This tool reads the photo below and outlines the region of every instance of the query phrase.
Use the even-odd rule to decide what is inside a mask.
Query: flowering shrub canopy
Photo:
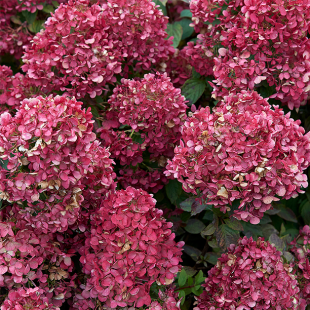
[[[310,310],[310,192],[308,185],[310,158],[310,114],[308,106],[310,94],[310,0],[183,0],[0,0],[0,310],[58,310],[283,310]]]

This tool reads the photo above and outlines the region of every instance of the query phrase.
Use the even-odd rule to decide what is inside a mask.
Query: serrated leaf
[[[183,19],[179,20],[181,21],[175,22],[181,25],[182,29],[182,35],[181,40],[184,40],[188,38],[193,34],[194,30],[194,28],[190,26],[190,25],[192,21],[188,19]]]
[[[203,80],[193,78],[188,80],[187,80],[182,87],[182,93],[189,102],[188,105],[191,105],[197,102],[198,99],[200,98],[204,91],[206,86],[206,82]]]
[[[227,225],[225,224],[223,224],[216,229],[215,234],[218,245],[222,250],[226,250],[231,244],[236,244],[239,238],[239,233],[236,231],[232,229]]]
[[[277,250],[282,252],[284,250],[285,246],[285,245],[284,241],[280,238],[279,237],[277,234],[271,234],[271,236],[269,238],[269,242],[274,245],[277,249]]]
[[[179,274],[178,279],[178,283],[180,287],[184,286],[186,283],[188,276],[185,270],[183,268]]]
[[[38,33],[41,29],[45,28],[43,26],[45,21],[43,20],[35,20],[33,23],[28,26],[28,28],[31,32],[36,33]]]
[[[214,223],[209,224],[206,228],[205,228],[201,231],[201,235],[204,236],[206,236],[214,234],[214,233],[216,229],[216,225],[215,227]]]
[[[297,223],[297,218],[295,214],[291,209],[287,207],[284,204],[278,205],[275,207],[281,211],[278,214],[278,216],[284,219],[284,220],[292,222]]]
[[[192,234],[198,234],[206,227],[204,223],[197,219],[190,219],[187,224],[185,228],[186,231]]]
[[[176,180],[174,179],[170,180],[169,179],[169,183],[165,186],[166,193],[168,197],[172,204],[175,204],[178,198],[182,193],[182,184]]]
[[[51,13],[55,11],[55,9],[52,5],[48,4],[49,5],[44,5],[43,9],[43,13],[44,12],[48,14]]]
[[[169,39],[172,35],[173,37],[173,47],[177,48],[181,40],[183,34],[183,30],[182,26],[178,23],[173,23],[175,24],[168,24],[167,27],[166,31],[168,35],[167,39],[168,37]]]
[[[190,10],[186,9],[187,10],[183,10],[180,14],[180,17],[185,17],[192,18],[192,12]]]
[[[184,248],[184,252],[188,255],[195,261],[197,261],[200,255],[201,255],[201,251],[198,249],[194,247],[186,245],[184,245],[183,250]]]
[[[24,10],[23,12],[22,10],[22,15],[24,16],[26,20],[29,25],[33,24],[33,23],[35,20],[37,16],[37,11],[36,11],[33,13],[30,12],[26,10]]]
[[[234,230],[239,231],[243,231],[243,227],[241,221],[240,221],[233,217],[229,218],[231,219],[226,219],[225,222],[228,226],[229,227]]]

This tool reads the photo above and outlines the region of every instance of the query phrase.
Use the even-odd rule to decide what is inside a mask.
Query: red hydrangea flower
[[[27,289],[23,288],[19,288],[15,290],[11,290],[8,295],[8,296],[5,300],[1,306],[1,310],[9,310],[26,309],[49,310],[60,310],[60,308],[53,305],[49,303],[47,298],[44,295],[43,289],[35,288],[29,288]]]
[[[85,288],[81,295],[84,298],[97,298],[107,306],[113,308],[131,306],[139,307],[152,303],[149,294],[150,287],[155,280],[158,284],[166,285],[171,284],[180,269],[182,241],[177,244],[174,240],[175,236],[171,231],[172,223],[168,223],[162,216],[162,211],[155,208],[156,200],[149,194],[142,190],[129,187],[125,190],[121,190],[109,196],[102,204],[101,209],[91,216],[92,229],[86,240],[85,245],[80,251],[81,255],[80,261],[83,266],[83,271],[88,277]]]
[[[8,219],[7,222],[0,222],[0,287],[7,289],[11,291],[29,282],[33,284],[36,282],[45,293],[44,294],[52,304],[59,306],[64,302],[65,296],[70,297],[70,289],[68,283],[68,279],[70,282],[70,273],[73,269],[73,263],[71,259],[72,253],[67,253],[62,251],[59,246],[59,242],[54,234],[43,234],[39,231],[26,227],[22,218],[18,218],[14,212],[14,208],[9,211],[5,211]],[[15,220],[15,223],[9,220]]]
[[[72,225],[72,220],[77,217],[80,203],[83,199],[80,191],[85,188],[88,194],[104,195],[115,186],[113,179],[115,177],[112,166],[113,161],[109,157],[110,153],[99,145],[95,135],[92,131],[93,127],[92,115],[90,109],[86,111],[81,109],[82,102],[62,96],[51,96],[45,98],[39,97],[24,100],[20,108],[14,117],[7,113],[1,115],[0,137],[1,145],[0,151],[2,160],[7,160],[7,169],[0,167],[1,178],[0,182],[1,198],[10,201],[28,201],[28,205],[31,209],[52,211],[47,215],[41,212],[36,220],[42,221],[41,216],[51,217],[47,222],[51,223],[56,220],[61,228],[66,230],[68,223]],[[43,197],[39,197],[43,193]]]
[[[159,168],[155,169],[150,168],[146,171],[140,168],[134,168],[127,167],[120,170],[119,173],[118,181],[122,186],[124,188],[131,186],[135,188],[140,188],[146,191],[154,193],[163,188],[164,184],[168,183],[168,180],[163,173],[163,168]]]
[[[299,299],[299,290],[297,281],[292,273],[292,269],[289,265],[284,263],[281,257],[281,253],[274,246],[260,238],[256,241],[250,238],[245,237],[239,240],[237,246],[232,244],[228,249],[228,252],[224,254],[219,258],[217,264],[209,272],[204,284],[205,290],[197,299],[197,305],[193,310],[216,310],[229,309],[244,310],[257,309],[255,310],[268,309],[283,310],[298,309]]]
[[[290,243],[291,247],[292,246],[291,250],[294,254],[296,259],[296,265],[297,275],[299,282],[299,286],[301,290],[301,295],[307,305],[310,301],[310,227],[307,225],[300,229],[299,236]]]
[[[153,301],[150,306],[147,310],[180,310],[181,299],[177,301],[178,297],[178,292],[174,292],[175,287],[173,285],[169,287],[163,292],[159,289],[159,301]]]
[[[228,94],[227,88],[230,92],[237,92],[241,89],[253,88],[260,85],[261,81],[266,80],[269,86],[275,86],[275,93],[272,97],[276,98],[288,105],[290,109],[305,104],[310,90],[310,65],[309,42],[307,35],[310,24],[310,1],[283,0],[275,2],[270,0],[261,0],[257,1],[247,0],[229,2],[208,0],[193,0],[190,5],[193,15],[193,20],[197,30],[204,28],[198,37],[196,49],[191,49],[192,58],[197,59],[215,54],[215,65],[213,69],[216,79],[214,96],[219,99]],[[204,66],[200,64],[193,64],[195,68]],[[227,5],[224,10],[223,5]]]
[[[104,86],[108,83],[116,83],[116,74],[128,74],[129,66],[133,66],[135,71],[150,69],[151,65],[160,63],[167,59],[174,50],[171,44],[171,40],[165,40],[167,20],[163,15],[161,11],[156,8],[154,3],[147,0],[133,1],[118,1],[110,0],[102,4],[92,4],[87,0],[70,1],[65,5],[61,4],[45,24],[45,30],[36,35],[31,46],[27,48],[23,60],[25,64],[22,68],[30,79],[34,79],[35,84],[50,91],[55,90],[62,90],[74,95],[79,98],[88,94],[93,98],[101,94]],[[123,62],[126,67],[121,68]],[[55,67],[55,72],[51,69]]]
[[[111,111],[114,111],[121,126],[129,126],[135,132],[140,132],[143,143],[147,145],[147,149],[151,153],[153,157],[165,156],[170,157],[173,155],[173,148],[180,138],[180,129],[183,123],[187,107],[185,103],[185,98],[181,94],[181,89],[175,88],[166,74],[146,74],[142,80],[131,80],[123,79],[121,85],[115,88],[109,102]]]
[[[235,199],[241,199],[239,209],[234,211],[234,216],[245,221],[249,221],[253,224],[257,224],[265,211],[271,207],[272,201],[294,197],[303,192],[300,188],[308,186],[306,175],[301,172],[309,166],[310,156],[310,134],[304,135],[305,131],[300,125],[300,120],[294,121],[277,106],[272,109],[268,102],[255,92],[243,91],[237,95],[231,94],[211,113],[209,107],[198,110],[186,121],[182,129],[182,138],[180,146],[175,148],[175,155],[172,161],[168,161],[166,175],[176,177],[183,185],[183,189],[196,195],[199,190],[208,203],[220,208],[224,212],[230,210],[229,206]]]

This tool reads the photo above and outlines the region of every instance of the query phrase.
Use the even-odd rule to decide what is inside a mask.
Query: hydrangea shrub
[[[0,0],[0,310],[52,309],[57,310],[248,310],[310,310],[310,192],[308,185],[310,158],[310,95],[310,0],[239,0],[235,1],[191,0]]]

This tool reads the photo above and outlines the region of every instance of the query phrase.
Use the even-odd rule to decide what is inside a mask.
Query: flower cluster
[[[109,157],[110,153],[99,145],[95,135],[92,131],[93,127],[92,115],[89,110],[81,110],[82,103],[64,96],[50,96],[45,98],[39,97],[23,100],[20,108],[14,117],[7,113],[1,115],[0,137],[1,145],[0,151],[2,160],[7,160],[7,167],[0,170],[1,178],[0,184],[1,198],[10,201],[28,201],[28,206],[34,210],[46,210],[47,214],[41,211],[36,220],[41,221],[42,216],[50,216],[49,222],[54,221],[58,222],[60,229],[66,229],[68,224],[64,225],[67,221],[71,222],[76,218],[80,203],[83,199],[80,191],[86,187],[89,192],[103,195],[115,187],[113,179],[114,175],[112,165],[113,161]]]
[[[80,250],[81,256],[80,260],[85,274],[90,276],[87,280],[80,298],[97,298],[111,308],[131,306],[139,307],[152,303],[149,294],[149,289],[153,282],[163,285],[171,284],[180,269],[182,241],[176,244],[174,240],[175,236],[171,231],[172,223],[168,223],[162,216],[162,211],[155,208],[155,199],[145,191],[129,187],[125,190],[121,190],[109,196],[102,204],[100,209],[91,216],[92,229],[84,245]]]
[[[42,294],[44,290],[37,288],[27,288],[29,289],[20,288],[10,291],[7,298],[3,303],[0,310],[7,310],[26,309],[49,310],[60,310],[60,308],[53,305],[49,303],[47,298]]]
[[[309,134],[304,135],[305,131],[300,125],[300,121],[295,121],[276,106],[272,109],[268,102],[255,92],[242,91],[240,94],[227,96],[224,101],[210,113],[210,108],[203,108],[195,112],[185,123],[182,129],[182,136],[181,145],[176,147],[174,159],[168,162],[166,176],[172,175],[181,182],[185,191],[197,194],[197,190],[201,191],[203,198],[207,198],[209,203],[225,212],[230,210],[229,206],[235,199],[240,199],[239,210],[234,210],[234,216],[245,221],[249,221],[253,224],[258,224],[265,211],[271,207],[272,201],[294,197],[302,192],[301,187],[307,188],[307,176],[301,172],[309,166],[310,157]]]
[[[63,90],[80,98],[88,94],[93,98],[101,94],[104,86],[108,83],[116,83],[116,74],[126,75],[129,71],[129,67],[133,66],[134,70],[149,69],[151,65],[163,62],[168,57],[167,53],[173,53],[170,40],[165,40],[166,35],[165,30],[167,21],[153,3],[147,0],[122,2],[110,0],[101,5],[97,4],[90,5],[88,0],[71,0],[65,5],[60,5],[52,16],[45,24],[45,30],[36,35],[31,46],[26,51],[23,57],[24,64],[22,68],[37,86],[49,90]]]
[[[159,289],[159,300],[161,301],[156,301],[152,302],[150,306],[147,310],[180,310],[180,308],[181,300],[177,300],[178,296],[178,293],[174,291],[174,286],[171,286],[168,288],[163,292]]]
[[[204,29],[198,37],[197,46],[191,48],[190,52],[193,58],[201,59],[206,57],[214,57],[215,65],[213,69],[216,80],[215,84],[214,97],[221,98],[227,94],[227,88],[232,92],[237,92],[241,89],[254,89],[264,80],[271,86],[275,88],[273,97],[278,99],[292,108],[305,104],[310,90],[310,63],[308,31],[310,23],[310,1],[283,0],[275,2],[270,0],[253,1],[249,0],[237,1],[230,1],[224,10],[223,6],[227,2],[221,1],[195,1],[190,2],[193,15],[193,20],[197,30]],[[217,24],[205,27],[204,22],[211,23],[217,18]],[[198,66],[198,70],[202,65],[198,63],[194,67]]]
[[[67,282],[69,275],[73,268],[73,264],[71,258],[72,254],[63,252],[57,244],[55,235],[51,234],[43,234],[39,231],[30,228],[26,228],[22,219],[18,219],[16,223],[10,222],[8,216],[8,221],[4,222],[0,222],[1,249],[0,250],[0,287],[8,289],[11,292],[20,287],[29,283],[34,286],[37,284],[49,302],[59,306],[64,302],[66,295],[70,296],[70,289]],[[16,220],[14,212],[11,212],[11,219]],[[12,299],[9,295],[9,299],[14,303],[14,298]],[[52,291],[50,285],[55,286]],[[21,299],[26,296],[20,295]],[[19,295],[12,295],[17,298]],[[7,306],[10,306],[9,300]]]
[[[300,229],[298,238],[293,240],[290,244],[292,246],[291,250],[294,254],[296,259],[297,273],[299,280],[299,285],[302,295],[302,297],[308,305],[310,301],[310,242],[310,227],[307,225]]]
[[[195,310],[247,309],[298,309],[299,299],[299,289],[291,268],[288,264],[284,264],[279,251],[268,242],[261,238],[254,242],[252,238],[245,237],[239,240],[237,246],[231,245],[226,253],[219,258],[217,264],[209,272],[204,284],[205,290],[199,297]]]
[[[162,167],[164,167],[168,158],[173,158],[173,149],[178,143],[181,137],[180,130],[186,116],[186,108],[185,99],[181,94],[180,89],[174,87],[166,73],[162,74],[146,74],[143,79],[132,79],[134,80],[123,79],[122,84],[114,89],[113,93],[108,102],[109,108],[104,115],[105,119],[101,127],[98,131],[102,140],[103,145],[109,148],[112,158],[119,160],[121,165],[130,165],[135,166],[143,162],[143,151],[147,151],[150,155],[149,163],[146,163],[148,171],[135,167],[126,167],[120,171],[120,180],[121,184],[129,185],[139,188],[141,185],[144,190],[150,189],[155,192],[162,187],[162,182],[166,182],[166,178],[162,174]],[[159,167],[152,167],[155,161]],[[126,175],[125,179],[122,175]]]

